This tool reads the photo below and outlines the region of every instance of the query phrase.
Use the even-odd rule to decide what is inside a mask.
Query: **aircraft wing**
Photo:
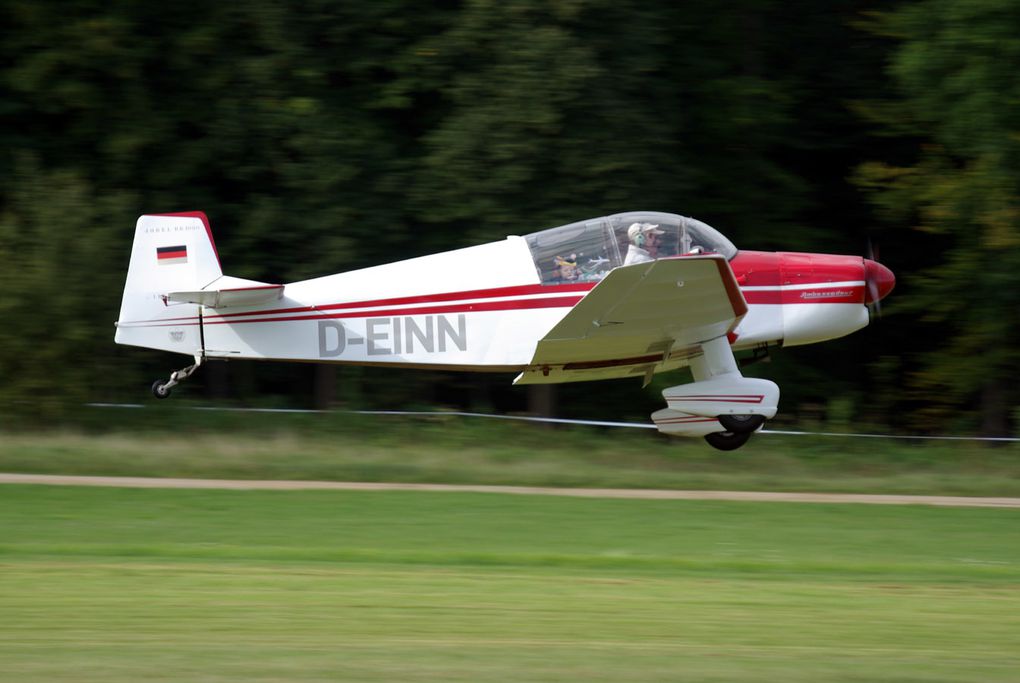
[[[214,308],[222,308],[254,305],[267,303],[282,298],[284,285],[276,285],[226,276],[222,276],[201,290],[173,292],[164,295],[165,303],[192,303]]]
[[[747,312],[747,305],[726,259],[714,254],[660,260],[616,268],[588,293],[538,344],[531,364],[515,379],[515,384],[551,383],[646,375],[685,365],[688,359],[701,353],[701,344],[730,333]]]

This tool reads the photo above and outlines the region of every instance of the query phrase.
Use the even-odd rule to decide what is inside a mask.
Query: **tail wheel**
[[[748,434],[757,430],[766,422],[765,416],[749,414],[728,414],[717,416],[718,421],[728,432]]]
[[[747,442],[751,435],[751,432],[718,432],[705,435],[705,440],[712,446],[717,449],[724,451],[731,451],[741,447]]]
[[[161,380],[157,380],[152,384],[151,391],[155,398],[160,399],[164,399],[169,397],[171,393],[171,389]]]

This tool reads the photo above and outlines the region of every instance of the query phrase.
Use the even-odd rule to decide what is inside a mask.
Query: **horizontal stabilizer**
[[[167,304],[174,303],[188,303],[197,304],[216,309],[257,305],[279,300],[283,295],[284,285],[270,284],[227,276],[222,276],[201,290],[173,292],[164,295],[164,300]]]

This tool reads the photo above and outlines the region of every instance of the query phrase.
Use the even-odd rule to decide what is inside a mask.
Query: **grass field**
[[[137,490],[0,485],[0,680],[9,681],[793,681],[1017,681],[1020,665],[1020,519],[1016,510],[948,508],[581,499],[445,493]]]
[[[921,443],[864,439],[756,435],[746,447],[731,453],[719,453],[700,440],[668,438],[649,430],[556,427],[449,417],[414,418],[381,416],[210,413],[162,403],[157,410],[91,410],[73,428],[62,431],[0,431],[0,472],[222,478],[302,479],[645,488],[814,491],[992,496],[1020,496],[1020,444],[998,447],[952,442]]]

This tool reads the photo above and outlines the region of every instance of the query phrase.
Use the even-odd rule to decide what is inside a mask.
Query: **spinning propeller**
[[[881,306],[880,301],[891,292],[895,285],[895,277],[890,269],[878,262],[878,250],[874,248],[869,238],[868,243],[867,256],[864,260],[865,286],[865,302],[874,317],[881,317]]]

